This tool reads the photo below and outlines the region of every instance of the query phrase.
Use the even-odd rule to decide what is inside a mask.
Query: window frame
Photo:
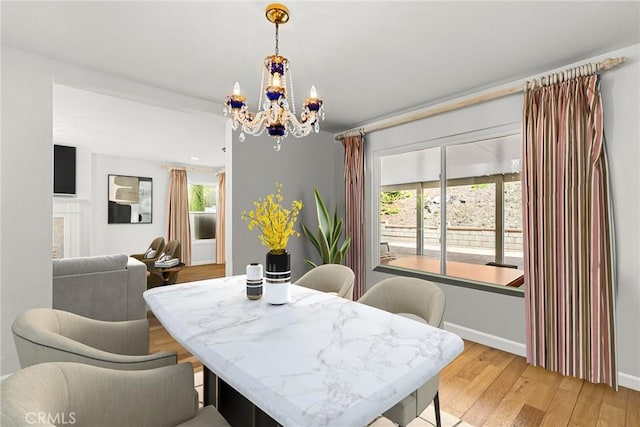
[[[381,161],[382,157],[432,148],[440,148],[441,164],[439,177],[446,176],[446,147],[521,134],[521,123],[510,123],[505,125],[472,131],[460,134],[400,145],[371,151],[371,194],[369,209],[371,219],[369,234],[373,240],[370,262],[373,267],[373,271],[410,277],[415,277],[450,285],[524,298],[524,289],[510,287],[464,279],[423,271],[411,270],[400,267],[380,264],[380,192],[384,190],[380,183],[381,175]],[[396,190],[403,186],[407,189],[415,189],[420,196],[417,200],[422,198],[422,183],[401,184],[384,186]],[[504,188],[499,189],[496,183],[496,211],[501,210],[500,218],[496,217],[496,228],[499,220],[504,233],[504,206],[498,207],[498,198],[499,190],[504,194]],[[441,194],[445,194],[446,187],[452,181],[474,180],[473,176],[472,177],[433,181],[441,186]],[[504,248],[503,233],[498,233],[496,229],[496,258],[498,254],[498,238]],[[422,254],[423,239],[417,240],[422,234],[421,230],[416,237],[417,248]],[[446,231],[442,237],[443,242],[441,247],[446,248]],[[446,205],[441,210],[442,217],[446,219]],[[442,264],[446,263],[446,252],[440,259]],[[512,177],[501,182],[513,181]],[[504,253],[500,253],[500,259],[503,259]]]

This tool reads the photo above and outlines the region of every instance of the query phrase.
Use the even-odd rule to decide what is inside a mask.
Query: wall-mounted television
[[[59,145],[54,145],[53,162],[54,179],[53,180],[54,184],[53,193],[56,195],[76,195],[76,147]]]

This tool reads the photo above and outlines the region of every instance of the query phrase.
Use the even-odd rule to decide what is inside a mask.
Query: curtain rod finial
[[[616,58],[609,58],[604,60],[598,64],[598,70],[608,70],[622,64],[627,62],[627,58],[625,57],[620,57]]]

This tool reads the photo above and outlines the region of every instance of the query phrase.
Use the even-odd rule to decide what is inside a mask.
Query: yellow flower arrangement
[[[263,245],[269,247],[270,251],[277,251],[286,249],[289,238],[293,235],[299,237],[300,233],[295,231],[293,228],[303,205],[300,200],[293,200],[290,210],[281,206],[283,199],[281,194],[282,184],[275,182],[276,192],[260,198],[253,203],[255,210],[241,212],[241,218],[248,223],[248,229],[252,230],[256,229],[261,233],[258,237]]]

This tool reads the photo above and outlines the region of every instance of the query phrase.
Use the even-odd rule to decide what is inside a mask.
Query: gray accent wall
[[[324,132],[314,133],[300,139],[290,136],[283,141],[281,152],[273,151],[273,139],[265,134],[259,137],[247,135],[244,142],[238,141],[239,131],[233,131],[231,153],[232,173],[227,185],[231,185],[231,190],[232,240],[232,274],[245,274],[246,265],[252,262],[265,263],[265,258],[268,248],[260,243],[257,231],[249,231],[246,222],[240,219],[240,212],[253,209],[253,201],[275,191],[275,181],[283,184],[282,194],[284,198],[283,204],[289,208],[293,199],[301,199],[304,205],[295,228],[301,231],[300,222],[315,230],[317,226],[316,212],[314,198],[314,188],[318,188],[329,208],[338,203],[340,212],[344,212],[343,192],[335,195],[335,189],[339,188],[344,179],[343,168],[336,160],[342,157],[343,150],[342,145],[334,140],[333,135]],[[300,238],[291,237],[287,246],[291,256],[292,281],[296,279],[310,269],[302,260],[311,257],[317,262],[316,251],[302,233]]]

